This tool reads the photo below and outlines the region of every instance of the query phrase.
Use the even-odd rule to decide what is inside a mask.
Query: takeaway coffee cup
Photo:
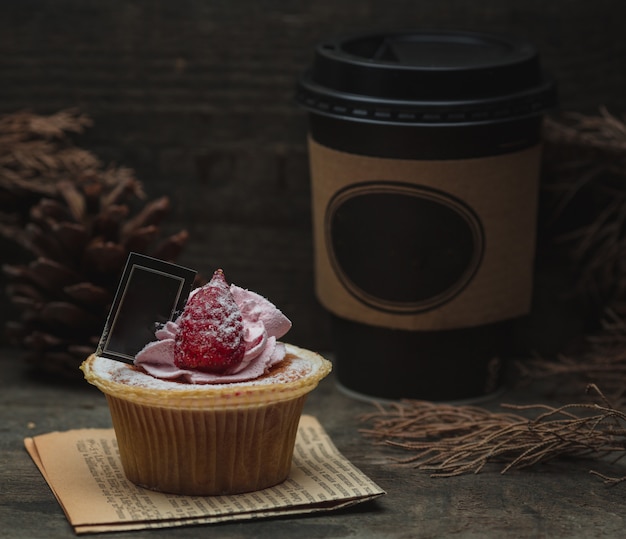
[[[540,158],[541,115],[556,102],[554,84],[542,71],[537,51],[529,44],[512,38],[478,33],[419,31],[341,37],[323,41],[316,47],[313,64],[298,80],[297,101],[308,111],[316,293],[319,301],[332,315],[338,384],[354,395],[386,399],[411,398],[434,400],[456,400],[477,398],[492,393],[501,383],[502,365],[514,320],[529,313],[531,304]]]

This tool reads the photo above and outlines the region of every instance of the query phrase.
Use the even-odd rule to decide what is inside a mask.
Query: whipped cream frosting
[[[245,351],[242,362],[222,374],[179,368],[174,360],[175,337],[179,329],[178,320],[168,322],[155,333],[157,340],[148,344],[135,356],[134,364],[158,379],[181,381],[194,384],[218,384],[240,382],[256,379],[264,374],[284,359],[286,353],[285,345],[277,340],[287,333],[291,327],[291,322],[273,303],[256,293],[231,284],[230,291],[241,313],[243,322],[243,336],[245,344]],[[199,290],[197,289],[190,294],[190,298]]]

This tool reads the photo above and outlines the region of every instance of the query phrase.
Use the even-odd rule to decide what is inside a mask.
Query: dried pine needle
[[[432,477],[447,477],[470,473],[479,473],[487,463],[503,463],[502,473],[515,469],[523,469],[561,457],[598,458],[613,454],[619,459],[626,453],[626,413],[611,407],[597,387],[591,384],[588,389],[594,393],[599,403],[578,403],[555,407],[542,404],[526,406],[508,404],[502,405],[513,412],[495,413],[475,406],[461,406],[409,400],[387,406],[378,405],[378,411],[361,416],[362,421],[370,423],[372,427],[361,429],[362,434],[376,442],[407,451],[411,456],[395,460],[400,464],[410,465],[430,473]],[[609,477],[593,472],[609,483],[618,483],[625,479]],[[535,412],[535,418],[529,418],[517,412]]]

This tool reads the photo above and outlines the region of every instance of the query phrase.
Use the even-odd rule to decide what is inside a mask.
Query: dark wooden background
[[[173,230],[187,228],[192,236],[181,262],[209,275],[216,267],[223,267],[229,280],[263,293],[275,301],[295,323],[289,340],[302,346],[329,347],[328,319],[315,300],[313,289],[309,178],[305,145],[306,117],[293,103],[294,81],[311,60],[314,43],[329,35],[383,29],[410,28],[465,29],[511,33],[532,40],[541,52],[543,64],[558,80],[561,109],[594,112],[601,104],[618,114],[626,110],[626,3],[621,0],[436,0],[107,0],[0,0],[0,114],[27,108],[43,114],[74,106],[93,117],[95,124],[78,142],[94,151],[104,160],[134,168],[151,198],[169,194],[175,207],[167,225]]]

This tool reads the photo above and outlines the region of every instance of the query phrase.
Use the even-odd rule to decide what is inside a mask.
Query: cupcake
[[[130,364],[93,354],[80,365],[87,381],[99,388],[107,398],[125,475],[133,483],[152,490],[187,495],[216,495],[242,493],[266,488],[284,481],[289,474],[298,423],[306,397],[331,370],[330,362],[313,352],[277,341],[291,328],[291,322],[268,300],[255,293],[227,283],[219,269],[208,284],[192,292],[182,313],[176,320],[167,322],[156,331],[155,340],[144,347]]]

